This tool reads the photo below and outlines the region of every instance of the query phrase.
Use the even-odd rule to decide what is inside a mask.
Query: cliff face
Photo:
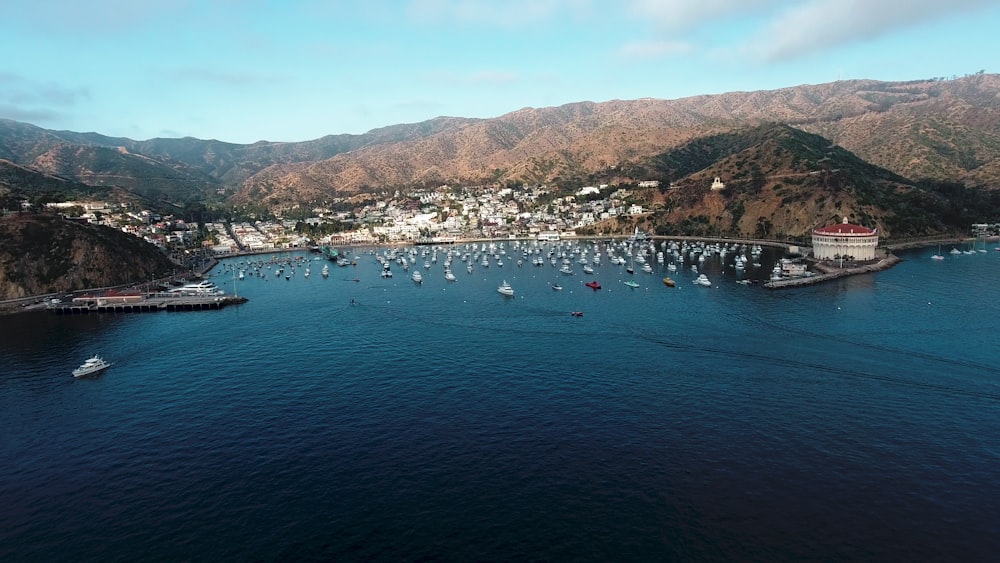
[[[0,300],[11,299],[97,287],[105,287],[152,279],[171,273],[175,265],[159,249],[135,237],[107,227],[75,223],[55,215],[41,214],[15,214],[0,218]]]

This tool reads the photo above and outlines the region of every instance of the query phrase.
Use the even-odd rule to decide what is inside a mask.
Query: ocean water
[[[393,279],[382,279],[371,249],[356,248],[358,266],[333,267],[325,280],[309,253],[276,255],[302,257],[292,279],[251,276],[237,283],[229,268],[251,258],[230,258],[214,271],[214,281],[250,301],[218,311],[75,316],[23,313],[0,320],[0,560],[578,560],[989,560],[1000,551],[1000,304],[1000,251],[929,260],[935,249],[909,251],[892,270],[799,289],[775,291],[737,283],[733,268],[713,256],[702,267],[714,286],[695,286],[690,269],[670,274],[678,287],[663,286],[664,269],[632,275],[606,261],[591,275],[562,276],[551,265],[515,267],[512,247],[503,267],[453,264],[457,282],[444,281],[442,252],[428,270],[418,286],[395,264]],[[74,381],[69,371],[96,352],[115,364],[99,377]],[[776,256],[766,255],[752,277],[765,279]],[[514,298],[495,292],[502,279],[514,286]],[[604,286],[596,292],[582,285],[593,278]]]

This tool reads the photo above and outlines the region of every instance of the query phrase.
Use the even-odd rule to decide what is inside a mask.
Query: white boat
[[[456,281],[456,277],[450,269],[445,271],[444,276],[445,280],[450,281]]]
[[[422,275],[419,270],[414,270],[412,276],[411,274],[411,278],[414,282],[418,283],[422,283]]]
[[[938,250],[937,254],[932,255],[931,258],[933,260],[944,260],[945,257],[941,254],[941,246],[940,244]]]
[[[212,282],[205,280],[195,283],[187,283],[180,287],[174,288],[169,290],[169,293],[192,295],[219,295],[223,293],[222,289],[218,287]]]
[[[325,278],[329,276],[329,269],[328,265],[324,265],[321,271],[321,275]]]
[[[696,284],[707,287],[711,286],[711,282],[705,274],[701,274],[692,282]]]
[[[111,364],[99,356],[95,355],[87,360],[80,366],[72,371],[73,376],[77,378],[97,374],[107,369]]]
[[[501,294],[507,296],[514,296],[514,291],[510,284],[505,280],[501,284],[496,290]]]

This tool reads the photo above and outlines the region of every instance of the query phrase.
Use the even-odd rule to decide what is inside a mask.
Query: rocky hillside
[[[807,237],[813,228],[848,218],[854,222],[878,228],[883,236],[917,236],[966,229],[985,209],[1000,214],[1000,191],[988,192],[968,189],[957,183],[913,182],[893,172],[874,165],[822,137],[786,125],[770,124],[701,138],[628,168],[626,174],[677,179],[655,188],[636,191],[636,200],[654,211],[642,218],[641,227],[662,234],[674,234],[784,238]],[[715,177],[725,179],[723,190],[711,190]]]
[[[0,300],[96,287],[104,287],[151,279],[172,273],[174,265],[159,249],[138,238],[107,227],[83,224],[63,219],[59,215],[24,213],[0,217]]]

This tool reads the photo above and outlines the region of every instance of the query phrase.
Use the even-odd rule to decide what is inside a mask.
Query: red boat
[[[601,289],[601,285],[596,281],[590,281],[592,282],[587,282],[585,285],[595,290],[597,290]]]
[[[583,312],[579,311],[575,311],[571,312],[571,315],[577,317],[581,317],[583,316]]]

